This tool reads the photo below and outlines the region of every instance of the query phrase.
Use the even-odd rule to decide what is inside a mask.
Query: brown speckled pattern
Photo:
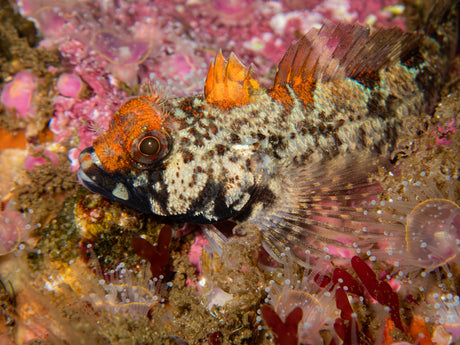
[[[201,96],[168,100],[164,107],[172,117],[181,123],[180,128],[172,135],[174,142],[172,151],[164,162],[164,170],[161,174],[156,171],[151,172],[149,191],[152,195],[150,199],[152,212],[160,215],[177,216],[187,221],[214,222],[236,215],[246,204],[256,188],[268,188],[268,180],[277,175],[280,167],[291,162],[308,161],[309,157],[328,157],[342,153],[366,150],[388,155],[396,141],[402,117],[417,116],[422,106],[423,96],[416,83],[417,69],[398,64],[387,71],[381,72],[374,88],[370,89],[351,78],[317,83],[313,93],[314,107],[304,107],[290,87],[286,86],[293,101],[289,108],[262,92],[257,95],[254,102],[247,105],[226,110],[209,105]],[[144,172],[134,182],[137,186],[146,181]],[[273,190],[269,195],[277,195]]]

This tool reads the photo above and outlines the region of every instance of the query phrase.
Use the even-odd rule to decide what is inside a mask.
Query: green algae
[[[132,238],[141,236],[154,243],[161,227],[148,219],[143,220],[143,216],[137,212],[114,203],[109,203],[104,199],[97,197],[99,203],[91,201],[91,211],[98,209],[97,213],[103,213],[107,215],[106,219],[98,219],[94,226],[96,230],[92,229],[93,233],[88,233],[88,222],[82,223],[78,218],[91,217],[87,214],[75,214],[76,207],[81,212],[80,205],[85,203],[94,196],[89,194],[82,188],[78,188],[78,192],[65,200],[61,209],[53,219],[45,226],[38,227],[33,234],[37,239],[37,245],[29,255],[32,262],[36,266],[38,260],[45,257],[60,265],[65,265],[81,258],[85,259],[96,258],[98,263],[106,270],[112,269],[122,261],[128,266],[135,266],[140,260],[135,254],[131,244]],[[120,222],[120,218],[126,220]],[[132,223],[126,223],[128,219]]]
[[[48,163],[38,166],[40,168],[25,170],[20,179],[16,182],[13,193],[13,201],[15,206],[19,211],[28,213],[33,223],[45,224],[60,208],[66,197],[76,192],[77,185],[76,174],[70,170],[70,163],[67,157],[64,153],[57,153],[57,161],[53,164],[49,158],[42,154],[38,154],[39,157],[44,159]]]

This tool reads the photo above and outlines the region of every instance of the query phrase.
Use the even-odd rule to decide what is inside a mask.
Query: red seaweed
[[[361,284],[346,271],[343,269],[339,268],[335,268],[333,274],[333,280],[334,284],[335,284],[339,283],[340,287],[346,290],[347,292],[355,294],[360,296],[364,296],[364,293]]]
[[[348,299],[348,293],[360,296],[366,298],[366,294],[364,292],[364,288],[368,291],[368,295],[372,296],[379,303],[389,308],[390,316],[395,325],[403,331],[405,331],[399,312],[399,299],[397,294],[386,281],[380,281],[377,277],[376,273],[363,260],[356,256],[351,259],[352,267],[359,279],[355,279],[352,275],[343,269],[339,268],[334,269],[332,278],[334,283],[339,285],[336,290],[335,295],[337,308],[341,311],[340,318],[335,319],[334,328],[338,336],[342,339],[344,344],[358,344],[363,342],[372,341],[370,335],[358,332],[359,328],[357,321],[353,316],[354,311]],[[366,340],[362,337],[368,338]]]
[[[329,285],[332,280],[330,276],[326,275],[323,275],[318,273],[318,274],[315,275],[314,280],[314,281],[320,288],[324,288]],[[331,287],[331,291],[333,288],[334,287]]]
[[[221,332],[219,331],[217,331],[209,335],[209,344],[212,345],[221,345],[222,343],[223,336]]]
[[[153,278],[159,278],[160,276],[165,274],[169,261],[169,245],[172,238],[172,234],[170,226],[164,226],[160,231],[157,245],[153,245],[146,240],[139,237],[133,238],[132,242],[133,248],[136,254],[150,262],[150,268]]]
[[[352,267],[368,291],[370,295],[383,305],[390,307],[390,317],[397,327],[403,331],[405,330],[400,317],[399,306],[399,299],[397,294],[386,281],[379,281],[375,273],[361,258],[354,256],[351,260]]]
[[[341,310],[341,318],[345,320],[351,321],[353,310],[349,301],[346,293],[341,287],[337,288],[335,296],[336,300],[336,304],[337,308]]]
[[[298,345],[298,325],[302,318],[303,314],[302,310],[299,306],[292,310],[290,314],[286,318],[286,322],[283,323],[281,319],[277,314],[272,307],[264,304],[261,308],[262,315],[265,321],[272,330],[275,335],[274,340],[276,344],[281,345]]]
[[[347,326],[345,323],[344,319],[340,318],[337,318],[334,323],[334,329],[337,335],[343,340],[347,337]]]

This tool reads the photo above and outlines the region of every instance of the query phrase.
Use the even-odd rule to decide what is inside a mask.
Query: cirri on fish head
[[[253,77],[251,68],[246,68],[232,53],[226,61],[220,52],[211,64],[202,94],[183,98],[165,98],[155,93],[129,100],[114,115],[108,130],[80,155],[79,181],[89,190],[138,210],[179,221],[206,224],[230,219],[237,222],[250,221],[260,227],[271,250],[292,245],[314,250],[317,242],[335,243],[338,235],[344,238],[357,231],[353,223],[363,221],[363,213],[358,201],[378,193],[378,189],[369,178],[391,155],[403,130],[403,123],[407,118],[416,117],[436,102],[436,92],[440,87],[448,57],[441,45],[436,44],[438,51],[431,60],[422,51],[423,45],[435,39],[393,28],[369,28],[358,24],[352,25],[327,23],[320,29],[313,29],[297,42],[292,44],[281,61],[273,85],[265,90]]]

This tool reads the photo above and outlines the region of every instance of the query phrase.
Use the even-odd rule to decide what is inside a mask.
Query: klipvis
[[[397,28],[370,28],[358,25],[326,23],[321,29],[313,29],[297,42],[292,44],[280,62],[273,85],[267,89],[261,87],[252,74],[232,53],[226,61],[220,52],[211,63],[202,94],[189,97],[166,99],[154,92],[128,101],[114,114],[107,132],[81,153],[78,178],[87,189],[138,210],[182,222],[210,224],[231,220],[237,223],[250,221],[262,230],[265,247],[276,257],[286,247],[319,251],[324,244],[342,247],[361,236],[362,223],[370,222],[362,205],[380,190],[370,178],[379,168],[386,167],[408,120],[417,118],[434,104],[448,65],[448,55],[439,38],[403,31]]]

